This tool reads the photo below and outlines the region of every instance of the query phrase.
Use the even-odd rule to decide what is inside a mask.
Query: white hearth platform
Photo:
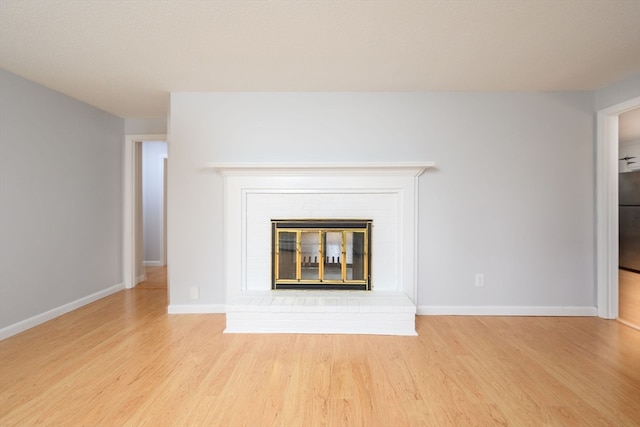
[[[363,291],[273,291],[262,293],[256,293],[233,297],[226,305],[226,333],[268,333],[357,334],[402,335],[409,336],[416,335],[415,326],[416,305],[405,295],[398,292],[383,292],[375,293]]]

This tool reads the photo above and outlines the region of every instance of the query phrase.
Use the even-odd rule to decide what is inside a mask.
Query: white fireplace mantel
[[[224,211],[225,233],[224,238],[227,332],[365,333],[415,335],[415,306],[417,302],[417,266],[418,178],[427,169],[436,166],[432,161],[419,163],[297,164],[206,164],[224,178]],[[270,280],[271,220],[276,218],[368,218],[373,220],[372,259],[372,291],[340,291],[327,293],[272,290]]]
[[[316,164],[318,163],[306,164],[299,163],[293,164],[229,164],[205,163],[206,167],[215,169],[219,173],[224,176],[253,175],[265,175],[269,176],[288,175],[310,176],[315,175],[332,175],[336,174],[357,175],[412,175],[416,177],[420,176],[426,169],[435,167],[435,162],[424,162],[420,163],[367,163],[345,164],[338,163]]]

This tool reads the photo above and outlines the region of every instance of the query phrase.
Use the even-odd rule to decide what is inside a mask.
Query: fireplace
[[[224,179],[224,275],[226,295],[226,333],[355,333],[401,335],[415,335],[415,320],[417,297],[418,178],[432,163],[406,164],[384,164],[326,165],[297,164],[293,165],[210,164]]]
[[[371,220],[343,219],[313,219],[301,220],[297,219],[283,220],[271,220],[272,234],[271,257],[272,289],[277,290],[287,289],[350,290],[371,291]]]

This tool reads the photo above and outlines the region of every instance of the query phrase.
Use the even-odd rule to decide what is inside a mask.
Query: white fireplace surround
[[[415,317],[417,297],[417,250],[418,178],[426,169],[434,166],[433,162],[418,163],[348,164],[207,164],[224,177],[224,254],[227,327],[225,333],[358,333],[404,335],[415,335]],[[372,219],[372,291],[292,291],[271,289],[271,219]]]

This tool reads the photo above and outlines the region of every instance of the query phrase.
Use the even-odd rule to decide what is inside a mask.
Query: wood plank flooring
[[[146,280],[142,282],[137,285],[137,289],[167,289],[167,269],[166,265],[161,267],[145,267],[145,272]]]
[[[640,332],[614,321],[593,318],[417,316],[418,337],[351,335],[280,335],[224,334],[224,314],[168,315],[166,290],[158,286],[139,286],[110,296],[30,330],[0,342],[0,426],[410,426],[640,426]]]
[[[630,327],[640,330],[640,274],[624,270],[619,270],[619,313],[618,320]]]

